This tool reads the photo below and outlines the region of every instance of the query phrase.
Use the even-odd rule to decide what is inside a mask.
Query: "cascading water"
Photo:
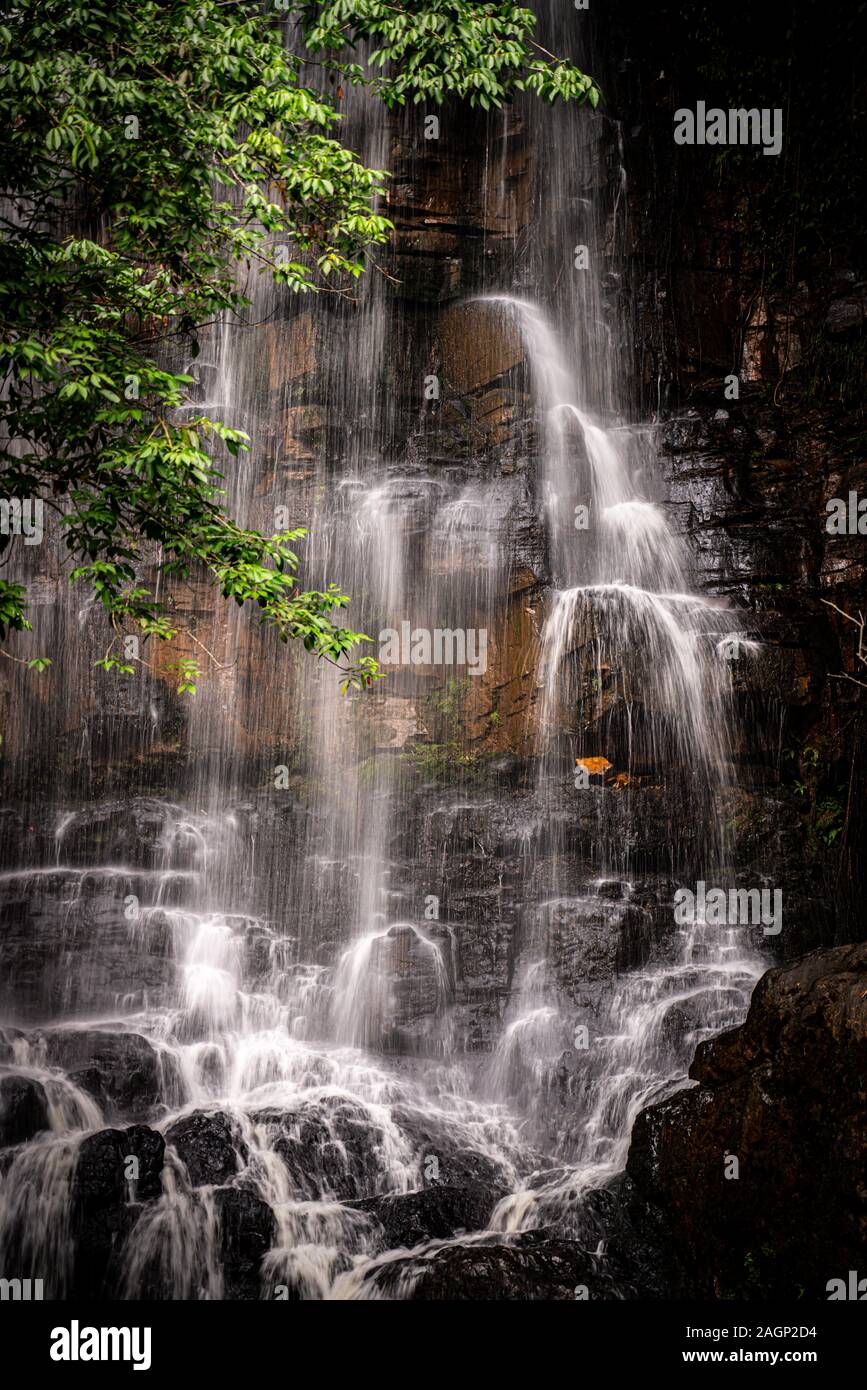
[[[597,259],[562,285],[576,240],[598,250],[610,188],[598,177],[611,136],[585,112],[559,111],[554,140],[526,119],[539,158],[535,249],[468,292],[459,310],[529,370],[526,401],[513,384],[511,409],[538,422],[538,451],[500,468],[438,455],[437,417],[406,401],[402,378],[428,374],[430,314],[408,309],[375,274],[358,305],[288,309],[274,289],[258,289],[251,319],[270,321],[267,353],[253,329],[222,325],[200,371],[204,403],[249,431],[254,452],[231,480],[231,503],[242,520],[270,530],[273,507],[289,502],[311,520],[307,579],[339,582],[353,598],[352,625],[365,630],[486,632],[489,667],[476,676],[422,659],[392,668],[379,690],[343,699],[333,668],[311,671],[237,615],[211,614],[199,589],[181,598],[215,663],[192,714],[179,718],[152,671],[105,716],[83,718],[77,775],[51,787],[49,818],[33,793],[10,822],[25,844],[0,879],[19,975],[4,983],[0,1081],[25,1085],[36,1125],[10,1135],[0,1186],[0,1271],[50,1280],[52,1296],[112,1287],[131,1297],[409,1298],[442,1251],[512,1243],[530,1226],[567,1227],[579,1195],[621,1170],[637,1110],[681,1084],[696,1040],[739,1019],[761,966],[737,929],[672,924],[671,895],[677,875],[724,872],[719,800],[729,771],[727,675],[716,647],[733,617],[688,589],[686,556],[664,508],[651,428],[627,424],[631,405]],[[82,639],[93,619],[64,596],[39,612],[35,638],[71,651],[57,707],[99,709]],[[130,1167],[98,1277],[88,1223],[108,1200],[92,1176],[108,1125]],[[512,680],[512,731],[535,770],[517,789],[497,770],[484,782],[466,747],[496,737]],[[484,200],[517,232],[507,119],[491,118]],[[350,92],[347,130],[369,164],[386,166],[395,131],[381,109]],[[503,406],[509,362],[490,391],[467,381],[472,427]],[[669,847],[648,846],[640,819],[645,800],[669,806]],[[521,577],[541,518],[553,588]],[[34,725],[46,746],[80,736],[54,708]],[[112,763],[150,775],[115,800]],[[233,1252],[240,1241],[259,1255],[240,1273]],[[460,1213],[435,1224],[443,1193]],[[622,214],[622,170],[617,170],[613,222]]]
[[[550,782],[568,774],[556,736],[565,710],[574,709],[588,671],[595,705],[603,691],[625,707],[628,730],[620,765],[624,796],[648,760],[655,776],[669,778],[678,767],[690,770],[689,815],[699,810],[711,826],[725,778],[728,677],[714,638],[731,623],[719,606],[686,592],[681,546],[659,505],[634,495],[629,456],[642,457],[639,443],[625,427],[609,432],[593,424],[575,397],[564,353],[539,308],[517,300],[497,296],[491,301],[515,315],[525,334],[533,377],[543,382],[542,405],[547,414],[545,483],[549,500],[576,495],[576,466],[563,416],[578,421],[590,470],[589,514],[598,516],[598,548],[582,555],[581,541],[560,527],[559,571],[591,580],[554,593],[542,634],[539,671],[543,689],[540,725],[539,792],[543,797]],[[567,1175],[505,1200],[495,1218],[508,1228],[547,1221],[588,1187],[599,1186],[623,1167],[636,1113],[673,1088],[696,1041],[740,1017],[761,967],[757,956],[737,943],[737,933],[693,922],[664,960],[651,956],[645,968],[625,975],[595,1021],[593,1044],[571,1078],[575,1107],[572,1123],[558,1134],[559,1147],[573,1162]],[[543,901],[525,943],[521,985],[491,1069],[495,1094],[520,1095],[529,1069],[537,1109],[544,1113],[568,1033],[545,971],[552,921],[562,906],[559,861],[554,856]],[[634,889],[628,849],[615,848],[603,812],[597,842],[600,876],[585,897],[569,897],[570,912],[584,915],[592,931],[602,889],[619,900],[606,903],[609,915],[627,912]],[[672,1048],[671,1016],[678,1008],[689,1013],[692,1027]],[[722,869],[723,842],[713,835],[705,869],[710,879]],[[570,739],[579,770],[603,748],[585,748],[578,728]],[[641,475],[650,481],[650,460],[644,450]],[[639,749],[633,727],[639,716],[644,721]]]
[[[720,605],[688,592],[684,549],[654,491],[659,485],[652,431],[626,423],[629,395],[616,361],[622,352],[605,320],[599,265],[604,238],[599,200],[583,200],[584,227],[565,195],[563,161],[555,156],[553,209],[559,232],[534,268],[543,283],[562,283],[562,259],[574,242],[591,257],[573,281],[561,319],[571,327],[571,358],[540,305],[512,296],[488,295],[489,310],[513,317],[525,342],[535,393],[542,411],[542,455],[539,477],[548,526],[550,565],[558,590],[553,593],[540,641],[539,794],[543,799],[574,763],[581,774],[616,767],[617,795],[629,800],[642,781],[660,781],[681,805],[673,838],[683,841],[688,823],[702,827],[691,860],[710,881],[727,871],[721,804],[729,764],[730,684],[719,638],[736,624]],[[574,1114],[556,1132],[557,1149],[571,1160],[568,1173],[503,1201],[494,1221],[508,1230],[562,1218],[583,1190],[601,1185],[624,1166],[633,1121],[640,1110],[676,1086],[697,1040],[741,1018],[762,963],[741,932],[695,920],[663,948],[652,943],[642,968],[628,972],[573,1041],[587,1052],[569,1072]],[[627,817],[613,814],[601,801],[595,847],[599,875],[584,894],[566,888],[557,830],[539,905],[525,933],[518,989],[490,1073],[495,1095],[521,1096],[529,1074],[541,1129],[568,1032],[547,967],[557,919],[567,913],[591,931],[602,916],[623,922],[636,894]],[[573,113],[559,112],[560,129],[547,148],[574,150],[569,128]],[[604,163],[598,126],[589,130],[591,171]],[[622,167],[612,218],[615,229],[625,175]],[[690,1021],[684,1035],[671,1030],[678,1013]]]

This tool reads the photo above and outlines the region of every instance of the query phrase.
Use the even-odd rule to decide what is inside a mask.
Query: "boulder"
[[[261,1267],[263,1258],[276,1239],[277,1227],[274,1213],[264,1200],[252,1192],[235,1188],[226,1188],[215,1192],[214,1198],[219,1234],[218,1256],[223,1272],[223,1294],[226,1299],[253,1300],[261,1298]]]
[[[577,1299],[618,1297],[614,1284],[604,1275],[597,1272],[593,1258],[576,1243],[540,1230],[468,1245],[446,1245],[432,1252],[391,1261],[377,1268],[372,1277],[381,1297],[418,1301],[564,1301]]]
[[[512,1186],[512,1177],[500,1163],[483,1153],[462,1146],[458,1137],[451,1131],[446,1117],[439,1121],[434,1114],[399,1104],[393,1108],[393,1118],[411,1143],[423,1166],[427,1179],[431,1186],[464,1187],[474,1189],[482,1185],[490,1195],[492,1207]]]
[[[383,1187],[382,1149],[386,1135],[362,1104],[342,1096],[326,1096],[318,1101],[305,1104],[294,1111],[267,1109],[254,1113],[253,1120],[270,1131],[273,1148],[283,1161],[298,1197],[310,1200],[324,1199],[351,1200],[375,1195]]]
[[[142,1202],[160,1197],[162,1190],[162,1176],[165,1148],[165,1139],[160,1133],[146,1126],[136,1125],[119,1132],[121,1155],[125,1165],[128,1157],[136,1157],[138,1166],[138,1178],[132,1181],[131,1191],[136,1201]]]
[[[72,1193],[79,1203],[88,1203],[132,1199],[143,1202],[160,1196],[162,1190],[161,1177],[164,1159],[165,1141],[162,1135],[146,1126],[132,1126],[123,1130],[109,1129],[84,1137],[78,1152]],[[126,1173],[132,1169],[128,1161],[134,1157],[137,1162],[138,1178],[128,1178]]]
[[[41,1083],[34,1079],[16,1075],[0,1076],[0,1148],[27,1142],[40,1132],[49,1129],[47,1096]]]
[[[79,1148],[71,1190],[70,1229],[74,1245],[73,1285],[77,1296],[94,1299],[112,1296],[122,1272],[120,1255],[140,1213],[141,1203],[158,1197],[161,1192],[161,1176],[165,1144],[161,1135],[145,1126],[135,1126],[124,1130],[109,1129],[84,1137]],[[132,1156],[138,1161],[138,1179],[128,1180],[129,1160]]]
[[[608,1277],[624,1298],[660,1299],[669,1298],[676,1281],[675,1267],[662,1214],[643,1200],[626,1174],[620,1172],[605,1187],[576,1193],[574,1203],[561,1208],[553,1220],[546,1214],[540,1219],[556,1233],[574,1239],[586,1253],[602,1252],[597,1258],[597,1269]]]
[[[159,1056],[151,1043],[140,1034],[89,1029],[64,1029],[46,1031],[45,1038],[48,1062],[66,1070],[70,1080],[95,1098],[109,1116],[142,1119],[148,1118],[163,1097],[163,1074]]]
[[[662,1212],[679,1266],[682,1296],[743,1298],[826,1297],[827,1282],[859,1267],[867,1234],[867,1190],[863,1166],[867,1088],[867,943],[814,952],[763,976],[755,990],[745,1024],[699,1046],[689,1074],[697,1084],[640,1113],[634,1128],[627,1169],[639,1195]]]
[[[121,1132],[112,1128],[84,1137],[78,1152],[72,1190],[74,1202],[81,1207],[122,1203],[126,1188],[123,1172],[123,1163],[121,1155]]]
[[[186,1166],[192,1186],[220,1186],[229,1182],[246,1163],[247,1151],[236,1123],[223,1112],[209,1113],[195,1112],[176,1121],[166,1132],[166,1142],[172,1146]]]
[[[430,1240],[446,1239],[460,1232],[484,1229],[496,1200],[490,1188],[482,1184],[458,1185],[443,1184],[415,1192],[369,1198],[347,1204],[371,1216],[381,1232],[380,1248],[384,1250],[414,1247]]]

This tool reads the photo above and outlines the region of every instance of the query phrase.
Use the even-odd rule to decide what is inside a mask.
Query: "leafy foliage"
[[[8,389],[0,411],[4,494],[11,497],[48,495],[77,562],[71,578],[88,580],[115,623],[135,622],[146,636],[169,638],[175,631],[163,605],[136,578],[147,542],[161,545],[160,571],[178,577],[206,565],[226,598],[255,603],[282,639],[297,638],[316,655],[339,661],[363,636],[333,623],[332,615],[349,601],[336,586],[302,594],[295,583],[297,530],[269,536],[240,527],[225,515],[221,476],[209,451],[216,445],[237,456],[248,444],[242,433],[203,417],[176,421],[191,378],[156,365],[162,340],[186,334],[195,354],[197,326],[248,303],[233,274],[238,260],[263,266],[297,292],[309,291],[331,273],[361,274],[365,245],[385,239],[389,224],[370,207],[383,181],[329,135],[338,118],[331,107],[297,82],[298,61],[284,51],[279,30],[233,6],[186,0],[165,4],[41,3],[5,4],[0,37],[0,179],[13,198],[14,214],[4,222],[5,255],[0,291],[0,361]],[[4,583],[0,593],[0,632],[26,627],[21,586]],[[276,263],[273,240],[291,242],[301,258]],[[369,659],[353,670],[362,683],[376,672]],[[178,688],[193,689],[195,676],[185,670]],[[90,237],[71,234],[83,221],[94,229]]]
[[[551,102],[559,98],[597,106],[601,95],[592,80],[571,63],[553,56],[532,38],[537,18],[531,10],[511,3],[472,3],[467,0],[432,0],[422,5],[391,0],[331,0],[327,3],[308,3],[302,7],[305,39],[312,51],[335,53],[368,40],[372,45],[367,60],[369,67],[390,69],[389,73],[373,80],[361,65],[343,62],[341,68],[352,81],[372,83],[389,107],[403,103],[410,94],[415,103],[428,99],[440,104],[446,95],[454,95],[486,110],[499,105],[510,92],[528,90]]]
[[[369,248],[386,240],[391,224],[375,208],[384,190],[384,173],[367,167],[335,137],[340,117],[332,103],[300,80],[311,57],[284,47],[284,18],[300,20],[311,48],[327,51],[329,66],[342,64],[335,51],[369,36],[377,43],[374,63],[401,66],[392,76],[367,76],[357,63],[342,63],[352,80],[372,85],[389,104],[452,92],[485,106],[522,87],[595,103],[593,84],[567,64],[549,63],[528,50],[533,14],[508,4],[431,3],[421,8],[373,3],[281,4],[270,13],[227,0],[0,0],[0,183],[9,196],[0,282],[0,367],[6,388],[0,401],[0,490],[6,498],[40,497],[57,513],[74,561],[71,578],[90,583],[116,629],[132,622],[147,639],[175,636],[171,613],[140,577],[144,562],[154,563],[159,579],[185,577],[204,566],[227,599],[258,606],[262,621],[317,656],[341,665],[344,686],[365,687],[380,674],[373,658],[346,661],[363,636],[336,620],[349,599],[337,585],[302,593],[296,581],[302,527],[268,535],[240,526],[227,515],[219,454],[237,457],[250,447],[244,433],[190,410],[190,376],[168,368],[169,347],[180,342],[196,357],[199,330],[219,316],[239,314],[250,304],[237,268],[267,272],[294,292],[341,292],[363,273]],[[29,628],[22,584],[1,580],[0,637]],[[178,690],[195,690],[196,664],[187,660],[178,671]],[[110,649],[101,663],[106,669],[129,669]]]

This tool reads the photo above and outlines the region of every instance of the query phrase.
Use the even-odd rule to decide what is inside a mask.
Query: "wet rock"
[[[441,1018],[450,999],[453,974],[450,933],[436,922],[420,924],[396,923],[364,946],[368,953],[365,962],[366,985],[368,1004],[357,1041],[379,1050],[407,1053],[437,1050],[441,1035]]]
[[[120,1147],[121,1131],[110,1129],[88,1136],[83,1140],[78,1152],[73,1188],[75,1200],[84,1205],[120,1202],[123,1198],[125,1187]]]
[[[140,1202],[158,1198],[162,1192],[162,1176],[165,1148],[165,1139],[160,1133],[145,1126],[132,1126],[120,1132],[121,1155],[126,1169],[128,1159],[133,1157],[137,1160],[138,1178],[131,1181],[135,1200]]]
[[[0,1028],[0,1063],[13,1063],[15,1055],[15,1043],[20,1040],[26,1040],[26,1035],[23,1030],[7,1025]]]
[[[54,1065],[62,1067],[76,1085],[94,1097],[110,1117],[148,1118],[163,1096],[163,1074],[158,1054],[150,1042],[139,1034],[105,1032],[93,1029],[56,1029],[44,1034],[48,1060]]]
[[[228,1116],[220,1112],[206,1113],[196,1112],[177,1121],[166,1132],[166,1142],[173,1147],[186,1166],[191,1184],[195,1187],[208,1185],[219,1186],[228,1182],[236,1175],[246,1161],[247,1152],[236,1123]]]
[[[597,895],[601,898],[612,901],[618,901],[623,898],[626,885],[619,880],[613,879],[607,879],[600,882],[597,887]]]
[[[79,1147],[71,1189],[70,1230],[74,1244],[73,1284],[77,1296],[91,1299],[112,1296],[121,1275],[122,1252],[139,1215],[141,1202],[158,1197],[161,1191],[161,1175],[165,1145],[162,1136],[143,1125],[123,1130],[110,1129],[86,1136]],[[137,1161],[138,1179],[129,1179],[132,1157]]]
[[[679,1058],[685,1051],[684,1065],[688,1064],[695,1046],[695,1034],[701,1030],[707,1031],[713,1028],[715,1019],[721,1015],[729,1019],[742,1008],[740,992],[735,989],[727,990],[705,990],[686,999],[672,1003],[667,1009],[660,1023],[659,1032],[660,1044]]]
[[[284,410],[284,432],[282,444],[284,457],[295,461],[315,459],[323,424],[322,415],[317,406],[295,406]]]
[[[857,1267],[867,1233],[867,1196],[863,1176],[865,1078],[867,1074],[867,944],[816,952],[765,975],[756,987],[745,1024],[699,1046],[690,1074],[700,1084],[642,1112],[634,1128],[627,1169],[638,1193],[664,1215],[680,1267],[682,1287],[691,1295],[703,1297],[826,1297],[827,1281]]]
[[[407,255],[394,255],[392,269],[401,282],[401,291],[407,298],[427,303],[435,304],[454,297],[460,284],[462,261],[456,257],[411,254]],[[399,244],[405,246],[407,239],[401,236]]]
[[[370,1198],[348,1204],[371,1216],[381,1231],[380,1249],[410,1248],[434,1239],[446,1239],[460,1232],[484,1229],[495,1204],[490,1188],[482,1184],[461,1186],[442,1184],[416,1192]]]
[[[133,868],[156,867],[164,862],[163,837],[170,814],[179,814],[179,808],[157,800],[144,797],[132,797],[77,808],[62,819],[54,841],[59,862],[91,869],[95,865],[124,865]],[[172,867],[183,867],[180,861]]]
[[[73,1188],[73,1199],[70,1214],[70,1229],[74,1240],[73,1283],[76,1296],[91,1300],[107,1296],[120,1269],[122,1251],[136,1220],[137,1211],[125,1198],[122,1168],[113,1138],[91,1136],[95,1141],[81,1157]]]
[[[138,1202],[160,1196],[165,1143],[162,1135],[146,1126],[132,1126],[124,1130],[110,1129],[85,1137],[78,1151],[73,1189],[77,1201],[84,1203],[114,1201],[133,1194]],[[135,1170],[139,1177],[127,1177]],[[135,1169],[130,1163],[131,1158],[136,1160]]]
[[[456,1040],[469,1052],[490,1052],[495,1045],[509,993],[513,968],[516,933],[517,906],[511,894],[504,893],[500,884],[458,893],[450,898],[449,916],[452,921],[456,947],[456,998],[458,1006],[452,1016]]]
[[[17,1075],[0,1076],[0,1147],[25,1143],[37,1134],[50,1128],[48,1116],[48,1102],[44,1088],[37,1080]]]
[[[149,919],[147,932],[136,932],[124,915],[124,899],[131,894],[147,902],[147,881],[134,871],[53,869],[44,874],[15,873],[0,881],[0,909],[4,923],[0,936],[0,1006],[21,1020],[115,1011],[121,998],[132,1004],[148,997],[152,1004],[165,996],[175,976],[166,915],[157,912]],[[167,887],[165,901],[172,901],[171,888]]]
[[[610,978],[621,971],[640,967],[648,959],[654,936],[652,916],[648,911],[620,902],[594,898],[560,898],[544,904],[539,909],[546,921],[557,978],[562,988],[568,991],[588,981]]]
[[[833,1062],[834,1075],[854,1093],[864,1080],[867,1061],[867,1006],[864,993],[867,981],[867,942],[808,954],[784,967],[767,972],[757,984],[745,1024],[699,1046],[690,1073],[691,1078],[712,1088],[739,1077],[746,1069],[772,1062],[778,1075],[793,1079],[801,1069],[815,1085],[824,1066]]]
[[[387,1136],[361,1104],[344,1097],[325,1097],[321,1101],[307,1104],[294,1111],[267,1109],[254,1113],[254,1121],[267,1127],[271,1134],[273,1147],[284,1163],[298,1195],[310,1200],[325,1198],[348,1200],[375,1195],[388,1183],[388,1174],[383,1170],[382,1151]]]
[[[525,354],[520,332],[513,317],[502,306],[476,303],[449,308],[441,317],[438,332],[443,364],[443,373],[448,387],[456,393],[462,395],[497,381],[511,369],[523,363]]]
[[[525,217],[528,188],[528,158],[521,141],[512,134],[505,147],[509,171],[503,187],[508,187],[508,206],[500,192],[490,190],[477,154],[486,146],[481,131],[466,141],[467,110],[444,114],[442,137],[429,145],[423,162],[417,159],[417,143],[399,135],[392,148],[389,202],[396,223],[389,271],[398,281],[401,307],[414,304],[441,303],[466,295],[479,284],[481,263],[492,274],[491,259],[504,264],[509,258],[509,238],[513,234],[515,217]],[[484,200],[469,190],[485,188]],[[463,137],[449,139],[449,126]]]
[[[431,1115],[402,1106],[396,1106],[393,1111],[393,1117],[412,1144],[420,1162],[427,1181],[432,1185],[456,1186],[474,1188],[481,1185],[487,1189],[495,1202],[509,1190],[510,1175],[502,1164],[486,1155],[463,1146],[457,1141],[446,1120],[439,1122]]]
[[[378,1269],[374,1280],[383,1297],[423,1301],[567,1301],[577,1297],[608,1298],[623,1296],[613,1281],[596,1270],[593,1259],[576,1244],[541,1230],[479,1244],[447,1246],[421,1257],[392,1261]]]
[[[604,1187],[579,1194],[572,1209],[551,1224],[555,1230],[576,1240],[587,1253],[600,1252],[597,1268],[610,1278],[626,1297],[669,1298],[676,1283],[676,1268],[663,1216],[643,1200],[626,1174],[619,1174]]]
[[[262,1199],[252,1192],[235,1188],[217,1190],[214,1197],[219,1233],[218,1254],[223,1273],[224,1297],[228,1299],[249,1300],[261,1297],[261,1272],[262,1260],[275,1241],[277,1228],[274,1212]]]
[[[316,367],[317,346],[316,337],[317,325],[313,314],[309,311],[302,311],[289,318],[262,325],[262,339],[267,353],[268,385],[272,391],[280,392],[287,383],[312,374]]]
[[[512,855],[518,855],[532,833],[540,828],[542,809],[532,797],[478,799],[462,796],[458,793],[447,799],[439,800],[425,816],[423,845],[435,861],[442,856],[455,857],[459,863],[465,856],[474,855],[484,858],[491,856],[506,860]]]

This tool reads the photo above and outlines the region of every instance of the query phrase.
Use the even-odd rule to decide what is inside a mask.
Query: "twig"
[[[858,643],[855,655],[856,661],[862,666],[867,667],[867,651],[865,651],[865,618],[859,610],[857,618],[844,610],[832,601],[825,599],[819,600],[851,623],[858,629]],[[830,678],[847,680],[867,690],[867,683],[848,673],[830,673]]]

